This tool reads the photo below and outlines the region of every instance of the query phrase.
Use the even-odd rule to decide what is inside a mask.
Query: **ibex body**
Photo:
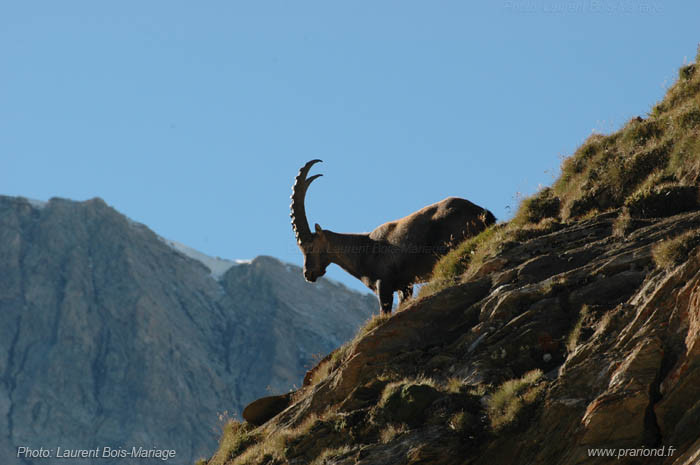
[[[298,244],[304,255],[304,276],[307,281],[313,282],[324,274],[328,265],[335,263],[369,287],[378,296],[381,312],[391,312],[394,292],[398,290],[400,301],[412,296],[414,283],[427,281],[437,260],[452,247],[466,238],[476,235],[496,221],[492,213],[464,199],[451,197],[426,207],[401,219],[385,223],[368,233],[354,234],[342,234],[322,229],[317,223],[312,234],[307,221],[304,203],[306,192],[312,181],[321,175],[307,176],[311,166],[321,160],[312,160],[302,167],[293,186],[291,209],[292,225],[296,235]]]

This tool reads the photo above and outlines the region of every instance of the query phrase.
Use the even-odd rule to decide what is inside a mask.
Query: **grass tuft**
[[[543,374],[541,370],[532,370],[524,375],[520,378],[507,381],[500,385],[492,395],[488,402],[487,410],[491,425],[494,431],[498,431],[513,423],[517,416],[524,406],[533,403],[544,386],[541,384],[536,384],[541,378]]]
[[[433,272],[433,278],[439,280],[448,280],[453,279],[465,272],[475,252],[481,244],[485,243],[495,233],[495,227],[491,226],[477,235],[464,241],[442,258],[436,265]]]
[[[569,353],[573,352],[578,344],[582,329],[583,323],[589,314],[589,307],[586,305],[584,305],[579,312],[579,316],[576,323],[569,334],[567,341],[567,348]]]
[[[559,216],[561,201],[553,192],[551,188],[547,187],[536,194],[523,200],[517,213],[511,222],[516,224],[537,223],[547,218],[556,218]]]
[[[663,269],[670,269],[680,264],[687,259],[689,253],[700,244],[700,232],[696,231],[690,231],[671,239],[666,240],[656,245],[652,250],[652,257],[657,267]]]
[[[321,362],[315,369],[312,375],[310,385],[314,386],[327,379],[330,374],[334,369],[334,364],[332,358]]]
[[[422,376],[415,378],[404,378],[398,381],[391,382],[385,386],[381,397],[377,405],[381,408],[385,406],[390,397],[398,391],[406,386],[415,385],[426,385],[437,389],[438,387],[437,383],[434,379]]]
[[[327,421],[336,414],[335,410],[330,409],[321,415],[311,414],[298,426],[274,431],[265,436],[259,434],[256,438],[257,441],[239,453],[230,455],[226,465],[242,465],[262,463],[266,463],[273,461],[286,462],[287,458],[286,456],[290,449],[290,445],[304,437],[314,433],[311,430],[322,422]]]
[[[385,427],[380,433],[380,440],[383,444],[387,444],[393,440],[397,437],[405,433],[409,430],[408,426],[404,423],[400,423],[398,424],[390,424]]]
[[[483,255],[484,245],[491,243],[499,228],[497,224],[486,229],[476,236],[467,239],[461,243],[438,261],[434,267],[432,276],[429,282],[420,288],[419,297],[424,297],[433,294],[458,282],[459,278],[467,269],[472,264],[479,262],[483,259]],[[477,255],[477,251],[482,252]]]
[[[391,314],[387,313],[378,313],[380,314],[375,314],[370,318],[367,321],[364,325],[358,332],[358,333],[354,339],[358,340],[376,328],[380,326],[386,322],[390,317],[391,319]]]
[[[623,238],[631,231],[633,227],[633,223],[631,215],[629,213],[628,209],[624,209],[618,216],[615,220],[613,224],[613,235],[617,237]]]
[[[236,420],[229,420],[223,428],[218,450],[207,464],[210,465],[224,465],[232,458],[242,453],[255,442],[257,438],[252,432],[252,426],[247,423],[243,423]]]
[[[460,393],[462,388],[464,384],[462,379],[455,377],[451,377],[447,380],[445,388],[447,392],[455,394]]]
[[[552,186],[552,195],[561,201],[560,215],[562,220],[578,219],[593,211],[604,211],[628,205],[636,206],[640,199],[641,192],[652,193],[659,190],[662,184],[672,179],[681,186],[696,186],[700,175],[700,75],[697,71],[697,63],[680,68],[678,81],[670,88],[662,102],[655,105],[648,119],[634,118],[618,131],[608,135],[595,134],[588,138],[574,154],[563,161],[560,178]],[[526,216],[526,211],[518,214]]]

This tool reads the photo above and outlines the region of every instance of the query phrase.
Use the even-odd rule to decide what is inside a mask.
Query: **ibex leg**
[[[393,293],[394,291],[391,286],[387,283],[381,280],[377,280],[376,284],[377,294],[380,304],[380,310],[384,313],[391,313],[393,302]]]

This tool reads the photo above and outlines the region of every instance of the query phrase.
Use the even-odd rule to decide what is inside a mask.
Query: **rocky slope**
[[[325,353],[347,340],[377,307],[373,297],[359,294],[326,280],[311,286],[303,281],[301,270],[266,256],[229,268],[217,281],[206,266],[176,250],[143,225],[132,222],[99,199],[82,202],[54,199],[43,205],[20,198],[0,197],[0,392],[0,455],[3,463],[66,463],[66,459],[18,459],[16,447],[77,449],[151,447],[176,450],[177,456],[169,463],[191,463],[215,446],[219,413],[238,414],[246,403],[269,392],[280,393],[294,387],[317,353]],[[104,459],[84,459],[81,463],[102,463]],[[109,462],[133,463],[130,459]]]
[[[700,248],[694,249],[685,263],[672,269],[657,269],[652,259],[652,246],[660,240],[700,228],[700,213],[695,212],[658,221],[643,222],[623,237],[613,233],[614,213],[605,214],[513,246],[483,265],[472,280],[431,295],[401,310],[347,347],[328,377],[300,392],[299,401],[254,432],[263,446],[248,457],[251,463],[263,463],[262,456],[278,457],[276,463],[308,463],[325,453],[327,464],[439,463],[444,464],[549,464],[610,463],[610,458],[594,459],[587,455],[592,448],[675,448],[675,456],[668,459],[632,461],[626,463],[695,464],[700,448]],[[505,426],[494,431],[488,400],[503,383],[538,369],[544,374],[533,383],[538,389]],[[275,450],[273,438],[284,438],[284,447]],[[578,339],[569,339],[579,320]]]
[[[224,430],[217,452],[207,461],[210,465],[227,464],[382,464],[642,464],[695,465],[700,463],[700,200],[700,74],[692,64],[680,70],[679,81],[646,120],[637,117],[616,134],[592,137],[564,164],[562,176],[555,185],[526,200],[512,222],[494,227],[460,246],[437,265],[434,278],[419,298],[388,318],[375,318],[358,335],[307,373],[304,385],[261,426],[231,421]]]

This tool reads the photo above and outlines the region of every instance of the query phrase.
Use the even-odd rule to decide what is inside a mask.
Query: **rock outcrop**
[[[664,239],[700,229],[700,211],[656,221],[641,222],[624,236],[614,234],[615,211],[512,245],[482,267],[490,272],[412,303],[342,350],[335,367],[319,383],[302,388],[295,403],[255,431],[260,438],[289,437],[283,452],[289,458],[266,463],[305,463],[326,453],[328,465],[416,463],[473,464],[606,464],[612,459],[590,457],[593,449],[675,451],[671,457],[628,457],[619,463],[650,463],[682,465],[696,464],[700,426],[700,249],[696,247],[683,264],[672,269],[658,269],[652,258],[652,246]],[[542,370],[539,395],[520,410],[508,426],[495,432],[490,425],[489,401],[495,387],[534,370]],[[290,456],[296,440],[311,444],[300,460]],[[383,430],[406,424],[397,436],[382,442]],[[302,435],[297,432],[311,417],[314,425]],[[321,428],[325,421],[337,426],[336,431]],[[399,391],[387,392],[387,386],[399,382]],[[456,414],[461,414],[461,425],[454,425]]]
[[[300,268],[263,256],[249,263],[230,267],[217,281],[206,266],[175,249],[144,226],[131,221],[98,199],[82,202],[54,199],[43,205],[20,198],[0,197],[0,380],[0,454],[3,463],[67,463],[65,459],[41,459],[17,458],[17,447],[77,449],[151,447],[176,450],[177,456],[169,463],[190,463],[216,446],[219,414],[226,412],[235,417],[249,401],[266,394],[288,392],[300,380],[316,354],[328,352],[352,336],[358,326],[370,316],[376,306],[375,298],[351,291],[326,279],[313,286],[304,282]],[[84,464],[104,462],[100,458],[80,460]],[[131,458],[109,462],[134,463]]]

